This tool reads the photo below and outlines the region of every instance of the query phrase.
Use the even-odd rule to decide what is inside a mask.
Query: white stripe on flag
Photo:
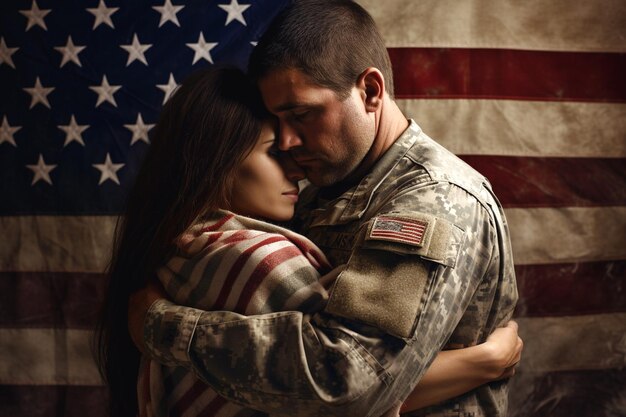
[[[401,99],[396,101],[407,117],[414,118],[424,132],[449,150],[456,154],[544,157],[604,157],[611,158],[626,157],[626,103],[616,103],[552,102],[466,99]]]
[[[520,365],[522,370],[536,373],[545,372],[614,369],[620,369],[626,367],[626,313],[557,317],[517,318],[520,335],[524,341],[524,349],[522,361]]]
[[[422,0],[418,1],[398,0],[357,0],[376,20],[388,47],[493,48],[560,51],[615,52],[626,52],[626,2],[619,0],[598,0],[573,3],[569,0],[500,1],[486,0]]]
[[[504,209],[509,224],[515,265],[542,264],[613,260],[626,259],[626,248],[623,243],[626,235],[626,206],[602,207],[533,208],[525,209],[518,208]]]
[[[9,217],[0,217],[0,229],[10,239],[4,239],[0,247],[0,271],[28,271],[37,272],[41,271],[60,272],[103,272],[109,263],[114,231],[117,217],[113,216],[13,216]]]
[[[103,385],[91,352],[90,343],[93,332],[85,330],[63,329],[0,329],[0,384],[11,385]]]
[[[563,262],[582,262],[626,259],[626,247],[623,243],[626,232],[626,207],[620,206],[603,207],[525,208],[509,208],[505,210],[511,230],[515,264],[547,264]],[[116,218],[112,216],[91,217],[87,216],[67,217],[39,216],[35,218],[27,216],[0,218],[0,226],[15,233],[19,230],[21,240],[11,239],[0,246],[0,271],[102,272],[109,260],[104,254],[97,252],[96,248],[110,248]],[[36,244],[38,237],[44,235],[42,231],[56,231],[41,245]],[[90,253],[92,256],[76,256],[81,253]]]

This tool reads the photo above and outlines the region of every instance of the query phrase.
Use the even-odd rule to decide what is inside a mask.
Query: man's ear
[[[376,67],[368,67],[360,74],[356,84],[361,91],[367,113],[368,112],[374,112],[380,109],[385,92],[385,82],[382,73]]]

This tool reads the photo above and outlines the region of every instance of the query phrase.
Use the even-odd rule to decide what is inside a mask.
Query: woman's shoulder
[[[330,266],[327,260],[319,248],[306,237],[281,226],[257,219],[241,215],[225,210],[218,210],[204,216],[179,237],[177,245],[184,256],[196,256],[204,252],[213,251],[219,248],[226,251],[236,251],[261,252],[270,251],[277,247],[283,247],[290,246],[303,254],[315,267],[324,269]]]

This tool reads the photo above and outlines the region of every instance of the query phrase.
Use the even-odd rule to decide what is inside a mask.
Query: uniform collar
[[[318,201],[320,208],[313,211],[313,220],[310,227],[331,224],[344,224],[361,218],[368,208],[374,193],[391,173],[399,162],[416,142],[421,131],[419,127],[413,120],[409,120],[409,126],[375,164],[370,172],[356,185],[335,199],[327,202]]]

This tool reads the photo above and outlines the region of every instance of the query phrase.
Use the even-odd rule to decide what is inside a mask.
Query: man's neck
[[[370,149],[357,171],[361,171],[361,177],[365,176],[377,162],[406,130],[409,126],[409,122],[393,100],[386,96],[380,113],[377,117],[376,136]],[[360,167],[363,166],[362,172]]]

